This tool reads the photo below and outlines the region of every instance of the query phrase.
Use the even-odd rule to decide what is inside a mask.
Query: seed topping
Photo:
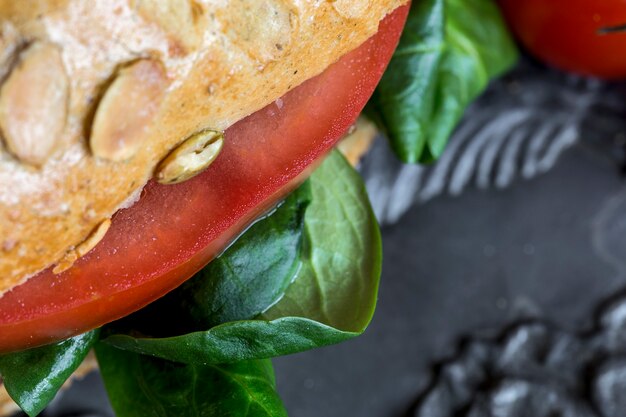
[[[111,219],[106,219],[97,226],[94,229],[88,237],[81,243],[73,249],[69,250],[57,264],[53,269],[53,274],[58,274],[70,268],[76,260],[83,256],[93,249],[103,238],[111,225]]]
[[[167,86],[166,72],[160,62],[149,59],[142,59],[120,70],[105,92],[97,107],[91,128],[90,143],[91,150],[96,157],[111,161],[123,161],[132,158],[140,148],[146,138],[148,128],[157,112]]]
[[[69,90],[69,82],[58,47],[50,43],[34,43],[20,55],[19,60],[0,89],[0,128],[8,150],[22,162],[36,166],[42,165],[55,149],[66,122]]]
[[[166,184],[173,184],[185,181],[197,175],[203,171],[217,158],[224,144],[224,132],[208,129],[196,133],[187,138],[183,143],[176,148],[166,157],[162,161],[158,166],[156,172],[156,179],[159,183]]]

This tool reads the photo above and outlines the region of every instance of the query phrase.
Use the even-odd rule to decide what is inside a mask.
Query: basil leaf
[[[0,356],[0,373],[7,391],[13,400],[30,416],[34,416],[41,412],[54,397],[63,384],[78,367],[86,356],[98,337],[99,330],[94,330],[87,333],[53,344]]]
[[[229,365],[213,365],[201,366],[181,364],[124,351],[100,343],[96,347],[96,352],[103,379],[117,417],[154,416],[167,416],[238,417],[242,416],[259,417],[287,417],[286,411],[276,391],[273,368],[269,360],[242,362]]]
[[[297,352],[342,341],[362,333],[371,319],[375,306],[381,267],[381,242],[378,226],[368,201],[365,189],[358,175],[338,152],[333,152],[311,177],[310,181],[313,198],[305,214],[305,239],[302,251],[302,264],[293,283],[279,302],[255,320],[227,322],[206,331],[166,338],[137,338],[122,334],[111,335],[103,341],[119,348],[185,363],[201,364],[208,363],[227,363],[242,360],[265,358]]]
[[[132,316],[116,324],[117,328],[130,327],[153,336],[161,336],[206,329],[225,322],[253,318],[280,299],[291,282],[301,263],[300,256],[304,232],[304,213],[311,200],[310,184],[305,183],[294,192],[270,215],[258,221],[221,255],[180,287]]]
[[[441,155],[449,137],[471,101],[484,90],[490,79],[500,74],[513,65],[517,58],[516,49],[495,3],[491,0],[423,0],[413,2],[406,25],[398,47],[377,89],[368,106],[368,112],[387,134],[392,148],[401,160],[408,163],[427,162],[437,158]]]

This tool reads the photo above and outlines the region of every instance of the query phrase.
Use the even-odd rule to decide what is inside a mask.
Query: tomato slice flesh
[[[89,253],[62,274],[54,275],[49,268],[0,298],[0,352],[14,351],[66,338],[100,326],[137,310],[178,286],[216,256],[256,218],[275,204],[304,179],[316,162],[322,158],[355,120],[375,88],[397,44],[408,10],[408,6],[402,6],[381,21],[378,33],[318,76],[297,87],[282,98],[234,125],[226,131],[226,141],[220,156],[204,173],[184,183],[166,186],[150,181],[136,204],[115,214],[110,228],[104,239]]]

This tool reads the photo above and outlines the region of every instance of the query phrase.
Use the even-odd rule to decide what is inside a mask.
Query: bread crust
[[[184,139],[203,129],[223,130],[317,74],[376,32],[380,20],[406,0],[352,0],[320,1],[294,0],[19,0],[0,0],[0,294],[58,261],[136,194],[151,177],[158,162]]]

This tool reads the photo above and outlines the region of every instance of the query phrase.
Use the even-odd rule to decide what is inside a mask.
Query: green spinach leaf
[[[293,283],[287,290],[282,300],[262,315],[263,319],[272,320],[292,316],[307,318],[348,332],[361,333],[369,323],[374,313],[382,264],[382,247],[379,227],[370,205],[365,187],[360,177],[336,150],[311,177],[312,202],[305,216],[306,239],[303,251],[303,263]]]
[[[118,417],[152,416],[235,417],[287,417],[286,412],[276,391],[273,368],[269,360],[250,361],[227,365],[192,365],[176,363],[121,350],[102,344],[97,344],[96,351],[102,375],[113,407]]]
[[[0,356],[0,371],[7,391],[16,403],[30,416],[34,416],[41,412],[54,397],[63,384],[81,363],[97,339],[99,331],[96,330],[53,344]]]
[[[305,214],[305,239],[302,250],[300,267],[282,299],[254,320],[231,321],[203,331],[165,338],[133,337],[127,334],[110,335],[103,340],[112,346],[183,363],[200,364],[230,363],[242,360],[265,358],[297,352],[342,341],[362,333],[371,319],[375,306],[381,267],[381,244],[378,226],[368,201],[366,192],[360,178],[338,152],[331,154],[310,179],[312,200]]]
[[[121,334],[115,334],[104,339],[105,343],[118,348],[182,363],[198,365],[232,363],[245,360],[269,358],[298,352],[340,342],[356,336],[361,333],[361,329],[356,332],[335,328],[313,320],[299,317],[285,317],[271,321],[261,320],[251,320],[231,322],[214,327],[206,331],[194,332],[179,336],[159,338],[145,337],[137,337]]]
[[[470,102],[484,90],[491,78],[496,77],[513,65],[517,58],[517,51],[494,1],[490,0],[420,0],[412,3],[407,23],[398,47],[368,107],[369,114],[383,128],[390,140],[391,147],[402,161],[409,163],[428,162],[440,156],[450,136]]]
[[[154,336],[177,334],[207,329],[225,322],[249,319],[258,315],[281,298],[300,267],[302,243],[304,239],[304,213],[311,200],[310,185],[306,182],[294,192],[272,213],[254,224],[232,245],[220,256],[180,287],[132,316],[116,324],[118,328],[129,327]]]
[[[179,293],[172,295],[184,301],[185,310],[193,321],[204,328],[230,321],[246,319],[256,316],[273,304],[283,295],[299,267],[304,225],[304,213],[311,200],[309,183],[306,183],[287,198],[279,208],[271,215],[256,223],[221,256],[207,266],[198,276],[184,284]]]

